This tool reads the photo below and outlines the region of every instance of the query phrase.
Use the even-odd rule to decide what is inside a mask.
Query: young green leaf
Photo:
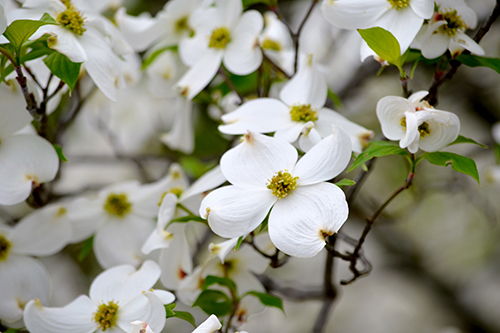
[[[186,216],[174,219],[169,223],[169,225],[173,223],[180,223],[195,222],[199,222],[205,224],[207,223],[206,220],[198,216],[191,215],[187,215],[189,216]]]
[[[252,5],[257,4],[264,4],[270,6],[271,6],[271,1],[269,0],[243,0],[243,7],[246,8]]]
[[[239,237],[239,238],[236,245],[234,249],[234,251],[237,251],[240,247],[245,237],[246,236],[243,236]]]
[[[40,20],[29,20],[25,19],[21,20],[15,20],[8,26],[3,35],[11,42],[15,49],[19,51],[20,47],[42,26],[46,25],[51,24],[57,25],[57,22],[48,14],[45,12]]]
[[[265,293],[254,291],[249,291],[242,296],[242,298],[248,295],[254,296],[258,298],[262,304],[267,305],[265,306],[275,307],[279,309],[284,313],[283,305],[281,299],[275,296]]]
[[[372,141],[366,150],[360,154],[358,156],[351,167],[349,168],[348,172],[353,170],[367,162],[375,157],[379,157],[391,155],[400,155],[406,157],[411,163],[411,157],[407,150],[400,148],[396,143],[387,141]]]
[[[42,60],[45,61],[44,62],[52,73],[68,85],[69,89],[72,91],[78,79],[80,71],[81,63],[74,63],[66,56],[58,52],[54,52]]]
[[[493,58],[485,57],[469,54],[460,54],[456,59],[465,65],[471,67],[487,67],[494,70],[498,73],[500,74],[500,59],[498,58]]]
[[[194,303],[193,307],[197,306],[201,308],[205,313],[209,314],[214,314],[219,317],[225,316],[231,312],[232,306],[232,302],[226,294],[220,291],[216,290],[204,290],[198,297]]]
[[[480,184],[479,176],[476,164],[474,160],[470,158],[460,155],[454,153],[444,152],[428,152],[423,154],[419,158],[419,160],[424,159],[428,161],[432,164],[440,166],[447,166],[451,164],[452,168],[456,171],[469,175],[473,178]]]
[[[164,305],[166,312],[166,316],[167,318],[175,316],[175,312],[172,310],[175,308],[177,304],[175,303],[172,303]]]
[[[68,162],[68,161],[63,152],[63,150],[61,146],[57,144],[55,144],[53,145],[57,154],[59,158],[62,162]]]
[[[363,39],[374,52],[381,58],[385,60],[391,64],[396,65],[401,71],[402,62],[400,45],[396,38],[388,31],[380,27],[374,27],[367,29],[358,29],[359,33]]]
[[[230,279],[229,278],[225,278],[209,275],[205,278],[205,282],[203,286],[202,285],[202,290],[206,290],[211,286],[215,284],[217,284],[226,287],[230,290],[236,295],[238,294],[237,291],[237,287],[235,283]]]
[[[93,247],[93,242],[94,238],[93,236],[89,238],[84,242],[82,247],[77,257],[78,262],[82,262],[90,253]]]
[[[170,304],[164,305],[166,312],[166,318],[168,318],[175,317],[186,321],[193,325],[193,327],[196,327],[195,321],[193,316],[191,313],[183,311],[172,311],[176,308],[176,303],[172,303]]]
[[[341,188],[344,186],[352,186],[356,184],[356,182],[352,180],[348,179],[343,179],[338,182],[337,182],[334,184]]]
[[[488,149],[488,146],[485,145],[477,142],[475,140],[459,135],[455,141],[447,145],[449,146],[457,144],[466,143],[474,144],[482,148],[487,149]]]

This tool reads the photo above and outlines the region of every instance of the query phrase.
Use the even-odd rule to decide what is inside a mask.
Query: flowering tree
[[[494,308],[498,286],[498,216],[495,193],[500,173],[487,156],[500,156],[500,126],[493,127],[493,138],[483,133],[500,115],[495,99],[500,63],[493,25],[500,14],[500,1],[490,5],[464,0],[314,0],[294,1],[260,0],[168,0],[160,10],[139,1],[83,0],[0,0],[0,301],[0,331],[57,333],[78,332],[265,332],[279,329],[292,332],[379,331],[493,332],[500,329],[499,318],[477,313],[476,307]],[[418,303],[448,305],[431,320],[408,319],[401,313]],[[380,274],[396,281],[375,297],[372,290],[380,287]],[[474,263],[461,270],[449,262],[464,256]],[[492,220],[478,228],[470,221]],[[407,294],[393,291],[400,282]],[[347,285],[372,287],[356,291]],[[478,123],[474,111],[487,122]],[[413,317],[422,318],[429,313],[422,311]],[[397,266],[399,275],[385,267]],[[373,278],[357,281],[373,272]]]

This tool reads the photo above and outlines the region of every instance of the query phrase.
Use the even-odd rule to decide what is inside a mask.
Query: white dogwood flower
[[[223,115],[221,118],[225,124],[218,127],[220,131],[227,134],[244,134],[248,130],[262,133],[275,132],[275,137],[291,143],[295,142],[300,136],[299,143],[301,150],[308,151],[323,138],[331,134],[331,126],[336,125],[345,130],[351,139],[353,151],[357,153],[361,152],[368,139],[373,136],[373,132],[368,130],[363,127],[352,122],[333,110],[324,107],[327,99],[327,84],[322,74],[309,56],[302,64],[297,73],[283,88],[280,93],[280,100],[269,98],[259,98],[245,103],[233,112]]]
[[[435,109],[422,99],[429,93],[426,91],[420,91],[413,94],[407,99],[396,96],[388,96],[383,98],[378,102],[376,112],[381,125],[383,134],[390,140],[400,140],[400,148],[407,148],[412,153],[416,153],[419,148],[425,151],[431,152],[440,150],[453,141],[458,137],[460,130],[460,122],[458,117],[453,113]]]
[[[263,27],[263,17],[258,11],[250,10],[243,13],[243,6],[241,0],[215,0],[215,7],[211,7],[205,10],[194,13],[190,21],[195,32],[195,36],[187,40],[179,46],[179,51],[182,61],[190,68],[176,85],[181,94],[191,99],[199,93],[210,82],[217,72],[222,62],[229,71],[238,75],[250,74],[260,66],[263,57],[262,52],[258,44],[258,37]]]
[[[199,215],[208,219],[209,225],[215,233],[223,237],[232,238],[248,234],[261,224],[271,208],[268,225],[270,238],[277,248],[290,255],[300,257],[313,257],[324,247],[326,237],[337,232],[346,220],[348,215],[348,208],[344,193],[336,186],[325,181],[332,179],[345,169],[351,157],[351,142],[348,136],[341,128],[333,126],[333,134],[320,141],[297,162],[298,155],[296,149],[286,141],[251,132],[245,135],[242,143],[224,154],[220,163],[223,174],[232,185],[220,188],[208,194],[202,202]]]
[[[417,37],[415,41],[414,46],[422,51],[422,55],[429,59],[434,59],[444,54],[446,50],[450,50],[452,56],[456,56],[465,49],[469,50],[473,54],[484,55],[484,50],[471,38],[465,34],[465,30],[470,29],[475,29],[477,24],[477,14],[462,0],[436,0],[436,8],[437,10],[427,24],[425,24]]]
[[[419,31],[425,19],[430,19],[432,15],[434,7],[434,1],[430,0],[324,0],[321,9],[326,19],[332,24],[337,27],[345,29],[364,29],[374,27],[381,27],[391,32],[398,41],[401,48],[401,54],[406,51]],[[364,57],[369,55],[362,51]]]
[[[37,299],[31,301],[26,305],[24,319],[28,330],[33,333],[61,333],[74,332],[87,333],[108,331],[113,332],[130,332],[132,328],[131,322],[137,320],[148,322],[153,331],[160,332],[165,325],[166,315],[164,305],[173,302],[175,297],[172,293],[162,290],[155,290],[151,289],[158,279],[161,273],[159,266],[153,261],[146,261],[138,271],[132,265],[123,265],[114,267],[103,272],[96,277],[90,287],[89,296],[82,295],[64,307],[57,308],[43,307]]]
[[[217,316],[213,315],[210,316],[193,331],[192,333],[212,333],[221,328],[222,326]]]

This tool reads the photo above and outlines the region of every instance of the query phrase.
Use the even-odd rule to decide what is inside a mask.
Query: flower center
[[[442,19],[446,21],[448,23],[442,26],[441,25],[442,30],[451,37],[455,36],[458,31],[463,31],[466,27],[466,26],[461,16],[457,14],[457,10],[453,9],[440,14]]]
[[[261,45],[262,49],[270,50],[275,51],[281,51],[281,46],[279,42],[266,38],[262,43]]]
[[[403,128],[403,130],[406,130],[406,118],[403,117],[400,122],[400,124]]]
[[[102,331],[106,331],[108,329],[113,328],[116,324],[117,320],[118,304],[112,301],[106,304],[104,303],[98,306],[98,311],[94,313],[94,320]]]
[[[108,197],[104,206],[105,210],[112,215],[115,215],[119,217],[123,217],[130,212],[132,204],[127,200],[127,196],[124,194],[119,194],[111,193]]]
[[[183,17],[181,18],[175,22],[175,29],[177,33],[181,33],[185,31],[189,32],[190,37],[194,36],[194,32],[191,28],[188,23],[188,17]]]
[[[285,171],[280,171],[275,175],[274,175],[267,185],[267,188],[271,190],[273,195],[277,196],[279,199],[284,198],[295,189],[297,185],[296,182],[300,177],[294,177],[289,173]]]
[[[220,27],[213,30],[209,43],[209,47],[212,48],[224,49],[226,46],[231,40],[231,38],[230,33],[228,29],[224,27]]]
[[[0,235],[0,262],[6,260],[11,246],[11,244],[4,236]]]
[[[409,6],[409,4],[410,0],[387,0],[391,5],[393,9],[399,10],[408,6]]]
[[[306,104],[301,104],[303,105],[297,105],[292,107],[290,111],[291,118],[293,121],[302,122],[314,121],[318,120],[317,113],[313,108],[312,109],[310,104],[304,105]]]
[[[61,25],[66,28],[74,32],[75,34],[82,35],[87,30],[84,28],[85,22],[85,18],[81,12],[75,7],[73,5],[70,0],[60,0],[66,6],[66,10],[61,12],[57,13],[56,21]]]
[[[430,135],[431,131],[430,132],[429,124],[425,122],[423,122],[418,128],[418,130],[420,134],[420,138],[424,138],[426,136]]]

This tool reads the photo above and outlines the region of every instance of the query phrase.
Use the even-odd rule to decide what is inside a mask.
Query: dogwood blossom
[[[220,163],[223,174],[232,185],[220,188],[208,194],[203,201],[200,208],[200,215],[208,219],[209,225],[216,234],[228,238],[238,237],[249,233],[261,224],[271,208],[268,225],[270,238],[277,248],[290,255],[300,257],[313,257],[324,247],[326,237],[338,231],[347,218],[348,209],[344,194],[338,187],[325,181],[337,176],[348,164],[351,154],[351,142],[347,134],[337,126],[333,126],[333,133],[318,143],[297,162],[297,151],[290,143],[277,138],[273,138],[249,131],[245,136],[242,143],[224,154]]]
[[[390,140],[400,140],[400,148],[407,148],[411,153],[415,153],[420,149],[431,152],[440,150],[453,141],[458,137],[460,130],[460,122],[458,117],[454,114],[450,112],[435,109],[422,99],[429,93],[426,91],[420,91],[413,94],[407,99],[396,96],[388,96],[383,98],[378,102],[376,112],[381,125],[383,134]]]
[[[371,1],[363,0],[324,0],[321,9],[326,19],[335,26],[345,29],[364,29],[379,26],[391,32],[398,41],[401,48],[401,54],[406,51],[418,33],[425,19],[430,19],[432,15],[434,6],[434,1],[430,0],[375,0]],[[363,58],[368,55],[365,51]]]
[[[221,328],[222,326],[219,320],[216,315],[211,315],[192,332],[193,333],[212,333]]]
[[[456,56],[464,49],[468,50],[472,53],[480,55],[484,55],[484,50],[471,38],[465,34],[465,30],[470,29],[475,29],[477,24],[477,15],[471,8],[467,6],[464,0],[436,0],[436,11],[428,23],[425,24],[415,40],[414,46],[422,51],[422,55],[429,59],[437,58],[446,52],[446,50],[450,50],[452,56]]]
[[[194,13],[191,22],[196,35],[180,45],[179,51],[182,61],[191,68],[179,81],[176,85],[181,94],[191,99],[199,93],[212,80],[219,68],[221,63],[231,72],[238,75],[246,75],[256,70],[262,62],[262,52],[258,45],[258,37],[263,27],[263,19],[261,14],[254,10],[244,12],[241,0],[215,0],[215,7],[211,7],[206,10]]]
[[[32,300],[26,305],[24,319],[28,330],[33,333],[52,333],[79,332],[83,333],[102,332],[108,330],[115,332],[130,332],[132,327],[130,323],[134,320],[140,320],[149,323],[153,331],[161,332],[165,324],[166,315],[164,305],[173,302],[175,297],[171,292],[151,289],[158,279],[161,271],[158,265],[152,261],[146,261],[138,271],[132,265],[123,265],[114,267],[103,272],[96,277],[90,287],[89,296],[82,295],[64,307],[58,308],[43,307],[38,300]]]

